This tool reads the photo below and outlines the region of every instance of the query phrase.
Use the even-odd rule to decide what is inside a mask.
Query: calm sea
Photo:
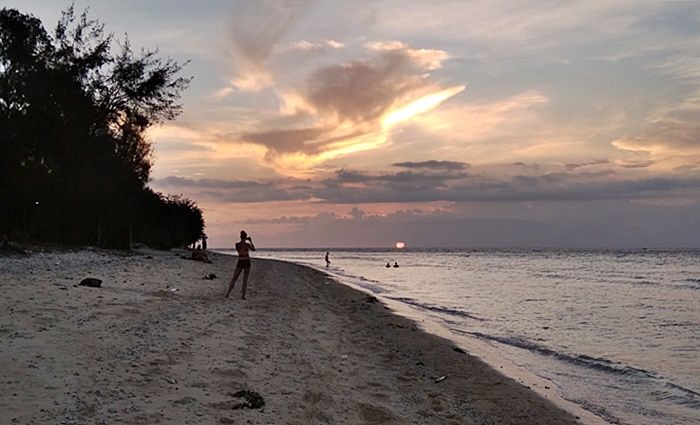
[[[287,260],[325,270],[341,281],[368,291],[396,306],[402,306],[398,310],[458,341],[470,340],[487,347],[489,353],[544,380],[563,398],[573,402],[611,423],[645,425],[700,424],[700,251],[646,250],[642,251],[488,250],[330,250],[331,266],[326,270],[324,259],[325,250],[299,250],[259,250],[256,256]],[[385,268],[387,262],[398,262],[399,268]]]

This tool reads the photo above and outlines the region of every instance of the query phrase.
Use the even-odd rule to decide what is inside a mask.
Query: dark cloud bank
[[[462,170],[468,167],[470,165],[463,162],[449,161],[427,160],[429,161],[415,162],[407,162],[395,163],[391,165],[398,167],[412,169],[422,169],[445,170]]]
[[[561,172],[534,176],[519,175],[508,179],[495,179],[469,173],[467,164],[439,161],[394,164],[401,170],[392,173],[372,174],[354,170],[339,170],[324,180],[317,181],[288,178],[265,182],[234,180],[190,179],[171,177],[155,181],[153,186],[181,191],[205,202],[256,203],[274,201],[315,202],[322,211],[324,204],[346,204],[351,213],[347,216],[322,213],[312,217],[287,217],[257,221],[233,220],[240,225],[261,232],[282,224],[284,230],[269,241],[273,246],[389,246],[396,240],[405,240],[412,246],[455,247],[700,247],[700,178],[683,178],[665,177],[621,180],[614,172],[580,173]],[[386,216],[367,215],[353,205],[377,203],[417,203],[421,202],[446,202],[454,207],[448,211],[402,211]]]
[[[409,169],[392,173],[372,174],[354,170],[341,169],[322,181],[305,180],[290,178],[262,182],[237,180],[190,179],[172,176],[154,181],[155,187],[179,188],[221,201],[242,203],[287,200],[309,200],[337,204],[444,202],[516,202],[634,200],[644,200],[680,198],[700,199],[700,178],[659,177],[635,179],[619,179],[612,170],[593,173],[552,173],[534,176],[518,175],[506,180],[470,174],[464,164],[442,162],[438,165],[419,163],[403,163],[398,165]]]

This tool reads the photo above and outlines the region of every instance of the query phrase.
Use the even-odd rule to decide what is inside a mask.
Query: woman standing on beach
[[[235,247],[238,253],[238,261],[226,295],[227,299],[234,288],[237,279],[242,271],[244,272],[243,279],[242,294],[241,299],[245,299],[247,284],[251,266],[251,264],[249,252],[256,250],[251,237],[249,237],[245,231],[240,231],[240,242],[236,243]]]

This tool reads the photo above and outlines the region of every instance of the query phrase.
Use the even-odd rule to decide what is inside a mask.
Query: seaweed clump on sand
[[[262,396],[258,393],[254,391],[248,390],[241,390],[234,393],[228,394],[233,397],[241,400],[240,402],[233,405],[230,409],[241,409],[245,408],[252,409],[259,409],[265,406],[265,402]]]

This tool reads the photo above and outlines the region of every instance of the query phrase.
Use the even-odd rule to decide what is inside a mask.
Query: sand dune
[[[577,423],[574,418],[514,381],[503,377],[474,357],[454,350],[450,342],[420,331],[412,322],[391,313],[384,305],[309,268],[283,262],[254,259],[247,301],[238,300],[240,285],[228,300],[223,297],[235,259],[214,255],[212,265],[181,259],[178,253],[146,252],[128,255],[98,250],[0,257],[0,278],[4,295],[0,300],[0,360],[3,392],[0,396],[1,423],[134,424],[561,424]],[[104,280],[101,289],[74,286],[89,275]],[[213,280],[202,279],[211,272],[219,276]]]

